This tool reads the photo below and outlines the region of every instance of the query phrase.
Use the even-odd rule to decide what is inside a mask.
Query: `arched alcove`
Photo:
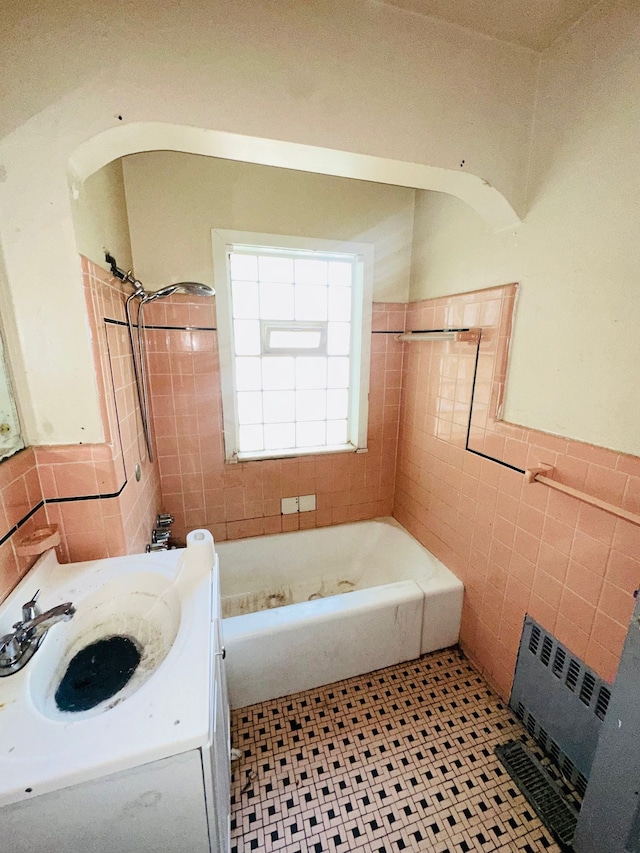
[[[72,188],[111,161],[130,154],[158,150],[175,151],[343,177],[446,193],[459,198],[472,208],[496,231],[519,224],[520,219],[507,199],[486,181],[474,174],[420,164],[278,140],[264,139],[208,129],[151,122],[135,123],[110,129],[95,136],[78,146],[69,159],[69,177]]]
[[[60,138],[46,170],[38,160],[32,169],[17,148],[7,188],[15,202],[7,226],[12,229],[13,238],[7,265],[7,278],[14,305],[16,335],[20,341],[15,359],[19,396],[29,443],[38,444],[100,441],[102,432],[94,380],[87,357],[85,335],[79,333],[83,313],[78,260],[74,250],[72,212],[65,184],[74,198],[80,192],[84,181],[107,164],[130,154],[157,151],[172,151],[392,185],[447,193],[468,204],[496,231],[515,226],[520,220],[509,200],[480,176],[467,172],[355,152],[185,125],[151,121],[126,123],[99,132],[68,148],[72,153],[64,155],[64,146],[72,140]],[[52,267],[65,278],[52,292],[50,285]],[[46,339],[35,331],[46,324],[51,330]],[[66,406],[60,407],[61,394],[65,396]]]

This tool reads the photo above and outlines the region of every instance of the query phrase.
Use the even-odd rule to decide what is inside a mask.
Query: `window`
[[[231,461],[366,449],[367,407],[371,318],[371,292],[373,252],[372,245],[222,231],[213,232],[226,460]]]

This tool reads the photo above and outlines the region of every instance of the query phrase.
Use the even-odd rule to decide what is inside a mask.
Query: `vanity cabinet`
[[[203,780],[203,754],[198,749],[68,788],[63,789],[4,807],[0,812],[0,830],[1,846],[4,853],[60,853],[64,850],[68,853],[165,853],[210,853],[208,826]]]
[[[212,635],[213,642],[210,744],[187,752],[9,805],[0,809],[0,849],[5,853],[82,853],[229,853],[230,815],[229,716],[219,620],[214,620]]]

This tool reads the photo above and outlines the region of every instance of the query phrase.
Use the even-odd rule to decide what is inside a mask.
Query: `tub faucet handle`
[[[167,542],[168,543],[171,534],[169,529],[164,528],[155,528],[152,532],[152,543],[155,544]]]
[[[146,552],[151,553],[168,550],[168,541],[165,540],[164,542],[147,544],[146,547]]]
[[[175,519],[171,514],[167,513],[162,513],[157,515],[156,526],[157,528],[170,527],[174,523]]]

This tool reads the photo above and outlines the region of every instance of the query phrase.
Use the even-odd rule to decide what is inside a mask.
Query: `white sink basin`
[[[217,558],[209,532],[195,531],[189,535],[187,549],[62,565],[58,564],[54,550],[46,553],[0,607],[0,635],[8,632],[21,615],[21,606],[40,588],[39,603],[43,611],[70,600],[77,609],[72,619],[51,626],[38,650],[22,670],[0,679],[0,806],[201,747],[208,743],[210,719],[209,694],[212,660],[212,590],[217,583]],[[59,710],[54,696],[71,660],[82,649],[94,642],[116,636],[131,639],[141,658],[125,686],[93,708],[77,712]]]
[[[179,598],[171,579],[158,574],[140,572],[123,576],[107,583],[98,590],[85,597],[69,623],[59,624],[51,629],[42,646],[28,665],[32,669],[30,681],[31,700],[39,712],[48,717],[68,721],[89,717],[110,710],[133,694],[153,675],[169,653],[179,629],[181,609]],[[57,706],[55,694],[71,660],[80,651],[91,644],[114,636],[125,637],[132,641],[142,657],[129,681],[122,689],[89,710],[78,712],[61,711]],[[51,642],[55,635],[59,635],[57,643]]]

